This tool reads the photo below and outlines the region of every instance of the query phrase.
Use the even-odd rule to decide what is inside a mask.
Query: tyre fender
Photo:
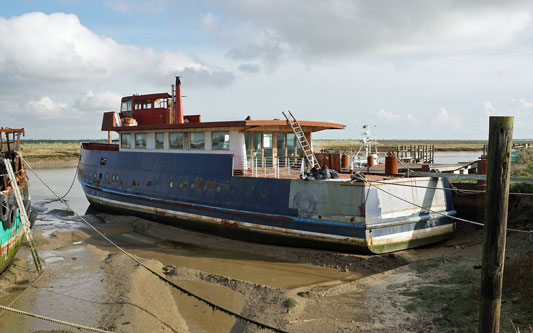
[[[2,220],[2,225],[5,231],[6,230],[11,229],[15,224],[16,219],[17,215],[17,208],[15,208],[9,210],[9,216],[6,218]]]
[[[7,195],[4,194],[0,194],[0,219],[2,222],[9,219],[10,217],[10,211],[11,211],[9,206],[8,199]]]

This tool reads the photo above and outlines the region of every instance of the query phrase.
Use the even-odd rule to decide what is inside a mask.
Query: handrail
[[[288,176],[300,174],[300,169],[303,159],[291,158],[288,157],[284,158],[274,158],[248,157],[245,159],[233,159],[233,176],[240,176],[259,177],[268,178],[279,178],[282,176]]]

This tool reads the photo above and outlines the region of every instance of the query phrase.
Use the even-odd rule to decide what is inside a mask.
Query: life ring
[[[10,208],[8,202],[8,196],[4,194],[0,194],[0,219],[2,222],[10,218]]]

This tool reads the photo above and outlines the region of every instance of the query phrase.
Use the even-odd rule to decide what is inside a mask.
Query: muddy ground
[[[482,230],[475,226],[458,223],[458,233],[453,239],[427,247],[382,255],[358,255],[319,250],[256,244],[193,232],[133,217],[101,214],[85,215],[100,230],[152,268],[161,272],[167,267],[168,277],[177,284],[208,300],[260,322],[292,332],[462,332],[477,331],[481,256]],[[257,327],[236,320],[174,289],[141,267],[83,225],[65,209],[48,209],[42,205],[39,222],[34,229],[34,236],[46,268],[41,277],[37,278],[28,248],[22,247],[13,263],[0,279],[0,304],[67,321],[118,332],[260,332]],[[505,285],[501,321],[503,332],[526,332],[533,332],[533,237],[529,234],[509,232],[507,241]],[[0,314],[0,332],[75,332],[79,330],[54,323],[6,312]],[[531,212],[526,210],[513,215],[512,225],[532,229]]]

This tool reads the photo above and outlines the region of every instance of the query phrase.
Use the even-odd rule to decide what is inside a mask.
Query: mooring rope
[[[72,182],[69,188],[66,193],[62,196],[61,197],[60,199],[64,199],[69,193],[73,187],[74,183],[75,183],[76,177],[78,173],[79,167],[79,165],[81,161],[81,156],[80,154],[76,168]]]
[[[48,185],[26,161],[19,155],[26,165],[32,172],[48,189],[54,195],[75,215],[94,231],[121,252],[138,264],[162,280],[181,292],[198,300],[210,306],[213,310],[217,310],[227,314],[245,322],[252,324],[260,328],[270,330],[276,332],[286,333],[286,331],[282,330],[241,315],[237,313],[216,304],[195,294],[188,290],[178,285],[164,276],[150,268],[131,254],[122,248],[106,236],[80,215]]]
[[[357,179],[364,182],[389,195],[407,203],[422,209],[429,212],[439,215],[451,218],[459,221],[476,225],[480,226],[484,226],[484,223],[482,223],[453,216],[445,214],[417,204],[405,199],[398,196],[385,190],[380,187],[373,184],[374,182],[358,174]],[[511,228],[507,228],[507,230],[517,232],[524,233],[533,234],[533,231],[526,230],[522,230]]]
[[[95,332],[112,333],[112,331],[109,331],[82,325],[65,321],[49,317],[28,312],[1,305],[0,304],[0,309],[27,316],[48,321],[51,322],[60,324],[68,326]]]
[[[373,183],[385,184],[399,186],[428,189],[443,190],[455,191],[461,194],[470,193],[472,194],[477,193],[485,193],[487,190],[464,189],[460,189],[455,186],[451,183],[450,184],[451,188],[433,186],[413,185],[414,184],[395,183],[382,181],[378,181],[374,180]],[[528,196],[533,196],[533,193],[511,192],[510,191],[509,195],[514,195],[521,196],[519,195]],[[408,178],[411,179],[417,179],[415,178]]]

